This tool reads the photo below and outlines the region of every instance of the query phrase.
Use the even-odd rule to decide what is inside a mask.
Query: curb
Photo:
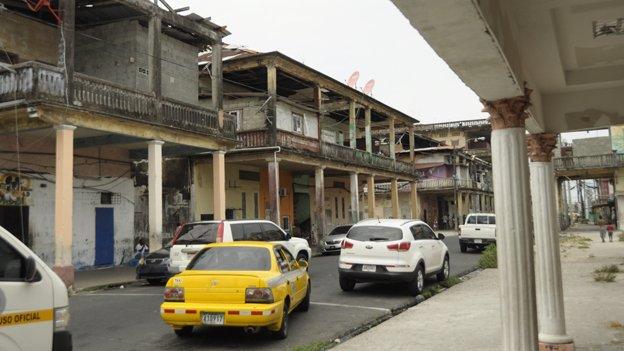
[[[73,287],[69,289],[68,290],[69,295],[71,296],[75,295],[79,293],[95,291],[100,290],[107,290],[119,287],[123,285],[130,285],[130,284],[138,282],[138,280],[131,280],[133,281],[128,281],[109,283],[102,284],[90,286],[78,289],[73,289]]]

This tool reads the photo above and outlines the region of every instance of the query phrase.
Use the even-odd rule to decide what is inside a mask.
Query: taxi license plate
[[[482,243],[482,240],[480,239],[474,239],[474,243],[478,243],[478,244]]]
[[[362,267],[362,271],[367,272],[376,272],[376,266],[374,265],[363,265]]]
[[[224,323],[224,313],[202,313],[202,323],[205,325],[223,325]]]

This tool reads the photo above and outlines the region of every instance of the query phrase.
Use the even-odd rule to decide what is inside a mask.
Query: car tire
[[[466,253],[467,251],[467,246],[463,244],[460,244],[460,250],[462,253]]]
[[[164,281],[161,279],[156,279],[148,278],[150,279],[146,279],[149,285],[155,286],[160,285],[162,285]]]
[[[343,291],[348,292],[353,291],[356,283],[355,282],[353,279],[351,279],[344,277],[340,276],[339,278],[339,282],[340,286]]]
[[[273,332],[273,338],[278,340],[282,340],[287,338],[288,332],[288,322],[289,316],[288,312],[289,308],[289,305],[287,301],[284,302],[284,307],[282,321],[279,330]]]
[[[409,283],[409,287],[408,288],[409,292],[412,296],[416,296],[423,292],[424,287],[425,277],[425,275],[424,268],[422,264],[419,264],[416,269],[414,279]]]
[[[310,305],[311,285],[310,281],[308,281],[308,285],[305,298],[304,299],[300,304],[298,308],[299,311],[306,312],[309,310]]]
[[[439,283],[448,279],[450,275],[450,262],[449,257],[447,254],[444,259],[443,265],[440,271],[437,273],[436,278]]]
[[[179,337],[181,338],[190,336],[192,334],[193,330],[193,326],[185,326],[179,329],[174,329],[175,334]]]

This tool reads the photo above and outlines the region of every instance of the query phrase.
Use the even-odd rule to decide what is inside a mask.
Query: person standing
[[[605,242],[606,228],[607,227],[603,224],[601,224],[600,227],[600,236],[603,243]]]
[[[614,228],[613,224],[608,224],[607,226],[607,230],[610,243],[611,242],[613,242],[613,234]],[[604,242],[604,239],[603,240]]]

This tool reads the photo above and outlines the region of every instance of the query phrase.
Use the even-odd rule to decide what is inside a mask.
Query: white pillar
[[[411,182],[410,183],[410,196],[411,214],[411,218],[414,219],[420,219],[420,205],[418,197],[417,186],[417,182],[413,181]]]
[[[359,189],[358,174],[355,172],[350,172],[350,178],[351,212],[351,217],[352,223],[357,223],[359,220]]]
[[[215,220],[226,220],[226,210],[225,171],[225,151],[220,150],[213,152],[213,216]]]
[[[268,168],[268,205],[269,219],[279,226],[281,225],[280,220],[281,216],[280,211],[280,203],[279,188],[280,184],[279,177],[279,159],[273,158],[267,160]]]
[[[400,217],[399,197],[398,190],[398,181],[395,177],[391,181],[391,200],[392,214],[392,218],[397,219],[401,218]]]
[[[325,203],[324,180],[324,167],[320,166],[315,169],[315,199],[314,220],[313,225],[314,223],[313,231],[316,237],[315,238],[316,243],[320,243],[320,241],[323,237],[325,232]]]
[[[495,208],[497,219],[497,248],[502,330],[502,350],[509,351],[534,350],[538,349],[536,307],[534,283],[533,248],[532,232],[530,224],[529,209],[530,204],[529,193],[527,153],[525,139],[525,112],[530,104],[527,91],[524,96],[490,102],[482,101],[485,106],[484,111],[490,112],[492,128],[492,159],[494,194],[496,199]]]
[[[367,183],[367,192],[368,212],[368,218],[375,218],[375,176],[371,174],[371,175],[368,176]]]
[[[54,241],[55,245],[54,270],[68,287],[72,286],[74,282],[74,270],[72,258],[73,224],[73,147],[75,126],[65,125],[59,125],[55,127],[56,131],[55,198]]]
[[[539,334],[540,349],[553,350],[574,350],[572,339],[566,333],[560,255],[556,197],[557,191],[552,160],[552,151],[556,145],[556,134],[534,134],[529,136],[528,141],[529,154],[531,159],[530,166],[530,177],[536,258],[535,262],[536,292],[538,306]]]
[[[162,215],[163,211],[162,202],[162,146],[165,142],[158,140],[153,140],[148,143],[148,203],[149,225],[149,249],[151,253],[162,248]]]

